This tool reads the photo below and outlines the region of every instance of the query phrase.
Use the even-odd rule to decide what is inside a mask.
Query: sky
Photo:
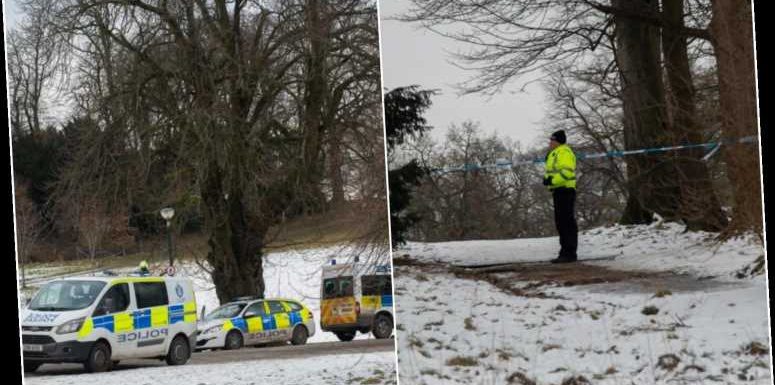
[[[16,3],[16,0],[2,0],[3,8],[4,24],[7,32],[8,27],[12,27],[17,23],[20,13],[20,12]]]
[[[442,141],[450,125],[470,120],[479,123],[485,134],[496,133],[500,136],[506,136],[525,145],[544,144],[544,134],[540,125],[546,108],[544,92],[540,84],[534,83],[526,87],[525,93],[518,89],[531,78],[518,79],[507,85],[502,92],[493,96],[477,95],[460,96],[454,85],[471,77],[475,73],[456,67],[452,62],[452,52],[468,52],[467,46],[424,29],[417,24],[391,20],[396,16],[407,10],[411,3],[407,0],[380,0],[382,71],[384,89],[389,89],[417,84],[423,89],[440,89],[440,95],[432,97],[432,106],[425,114],[429,124],[434,127],[430,136]]]
[[[417,84],[423,89],[436,89],[440,93],[432,98],[432,105],[425,115],[429,123],[434,128],[429,135],[435,139],[442,141],[452,123],[459,125],[467,120],[478,122],[485,134],[496,133],[500,136],[506,136],[527,146],[544,144],[545,135],[540,126],[545,111],[545,93],[539,83],[529,84],[524,91],[520,91],[520,86],[533,79],[529,78],[518,79],[510,83],[498,94],[492,96],[480,95],[460,95],[455,85],[471,77],[475,73],[456,67],[452,61],[454,52],[466,52],[469,48],[461,43],[437,35],[413,23],[400,22],[391,19],[408,9],[411,3],[407,0],[379,1],[381,25],[381,48],[383,68],[383,88],[389,90],[397,87]],[[16,24],[20,15],[15,0],[3,0],[6,29]]]

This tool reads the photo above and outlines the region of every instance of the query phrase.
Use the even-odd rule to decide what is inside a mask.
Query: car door
[[[259,301],[251,304],[246,308],[243,314],[247,330],[244,336],[245,345],[252,345],[269,342],[268,330],[265,329],[265,320],[269,318],[265,305],[263,301]]]
[[[289,340],[291,334],[290,315],[288,310],[281,301],[271,300],[273,301],[266,301],[270,315],[274,318],[276,332],[271,334],[273,334],[272,341],[282,341]]]
[[[133,283],[135,298],[136,309],[133,313],[133,319],[134,333],[130,336],[136,348],[137,357],[147,357],[166,354],[165,350],[166,342],[169,338],[169,312],[168,307],[169,299],[165,280],[158,281],[141,281]]]
[[[92,324],[94,329],[102,328],[107,330],[112,351],[112,356],[119,359],[131,355],[133,347],[127,344],[125,340],[125,335],[133,330],[132,317],[132,307],[129,284],[127,283],[118,283],[109,287],[98,303],[92,315]]]

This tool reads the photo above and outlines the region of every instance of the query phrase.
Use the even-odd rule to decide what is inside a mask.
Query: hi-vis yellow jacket
[[[576,165],[576,159],[575,155],[569,146],[565,144],[561,144],[549,153],[546,160],[545,171],[544,178],[551,178],[551,182],[548,187],[551,190],[561,187],[572,188],[576,189],[576,177],[575,173]]]

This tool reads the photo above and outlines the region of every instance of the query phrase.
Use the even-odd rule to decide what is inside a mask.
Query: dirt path
[[[624,293],[655,293],[661,291],[679,292],[720,290],[736,286],[735,283],[711,279],[704,279],[685,274],[678,274],[670,272],[653,272],[620,270],[607,267],[604,261],[581,262],[569,264],[527,263],[520,263],[474,267],[457,267],[439,263],[420,262],[410,258],[403,257],[393,260],[399,274],[401,266],[411,266],[428,274],[441,273],[451,273],[460,278],[486,281],[499,288],[514,295],[543,298],[553,297],[544,290],[554,287],[582,286],[591,292],[609,292],[613,290]]]

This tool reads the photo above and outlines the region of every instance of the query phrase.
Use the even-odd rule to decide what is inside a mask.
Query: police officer
[[[561,249],[559,255],[556,259],[551,260],[552,263],[568,263],[577,261],[577,225],[575,217],[576,175],[575,176],[576,158],[572,150],[566,143],[566,134],[562,129],[553,133],[550,138],[550,151],[546,158],[546,164],[543,184],[552,192],[554,209],[555,213],[554,218],[559,237]]]
[[[142,260],[139,265],[139,266],[138,270],[141,275],[146,275],[150,274],[149,267],[149,266],[146,260]]]

